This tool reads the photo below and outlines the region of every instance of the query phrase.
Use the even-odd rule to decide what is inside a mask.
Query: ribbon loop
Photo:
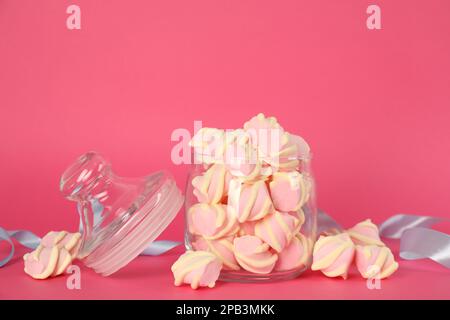
[[[414,260],[428,258],[450,269],[450,236],[444,233],[435,230],[422,227],[415,227],[404,231],[401,237],[400,252],[400,257],[406,260]]]
[[[394,239],[400,239],[404,231],[414,228],[418,227],[429,228],[435,224],[440,222],[444,219],[428,216],[423,216],[402,214],[398,214],[389,218],[385,221],[379,226],[380,234],[383,237]]]

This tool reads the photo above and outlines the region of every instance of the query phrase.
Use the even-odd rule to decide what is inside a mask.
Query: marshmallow
[[[199,287],[206,287],[213,288],[220,274],[222,264],[219,260],[213,253],[204,251],[187,251],[177,259],[177,260],[171,267],[174,277],[174,285],[179,286],[183,283],[190,284],[192,289],[196,289]]]
[[[208,164],[219,163],[223,163],[223,158],[225,150],[226,143],[225,142],[225,131],[220,129],[203,127],[194,136],[188,144],[194,149],[194,156],[197,158],[194,160],[204,163]]]
[[[220,164],[214,164],[203,174],[194,178],[192,181],[192,184],[194,188],[193,192],[199,202],[204,203],[208,203],[213,204],[218,203],[227,195],[228,191],[228,186],[231,176],[226,169],[224,165]]]
[[[277,254],[271,252],[269,246],[256,236],[243,236],[234,238],[234,254],[240,266],[244,269],[250,272],[260,274],[267,274],[272,271],[278,258]]]
[[[35,279],[45,279],[51,276],[54,272],[57,266],[58,262],[59,250],[57,246],[49,247],[39,246],[36,250],[30,253],[26,253],[23,257],[25,266],[24,269],[25,273],[26,273]]]
[[[273,178],[269,185],[273,203],[276,210],[285,212],[292,211],[296,211],[299,209],[308,201],[312,186],[310,180],[302,174],[296,171],[289,172],[278,172],[273,174]]]
[[[288,135],[274,117],[266,117],[261,113],[252,118],[244,124],[244,129],[251,137],[252,144],[256,146],[258,150],[258,156],[263,159],[270,159],[279,154],[283,146],[287,144],[288,140]]]
[[[199,237],[196,241],[192,243],[192,247],[197,251],[207,251],[212,253],[222,262],[224,270],[239,270],[240,268],[234,256],[233,247],[233,237],[222,238],[214,240],[209,240],[202,237]]]
[[[258,220],[266,216],[272,209],[272,202],[266,185],[264,181],[258,181],[251,184],[245,184],[235,179],[231,180],[229,185],[228,206],[232,206],[233,210],[237,215],[238,222],[253,221]]]
[[[77,232],[78,233],[71,233],[64,231],[51,231],[45,235],[42,239],[40,245],[47,247],[57,246],[60,248],[65,248],[70,253],[73,258],[76,258],[81,244],[81,234]]]
[[[388,277],[394,273],[398,268],[398,263],[394,259],[394,257],[390,249],[386,247],[382,247],[374,245],[362,246],[356,245],[356,263],[358,270],[363,278],[372,278],[383,279]]]
[[[233,176],[237,177],[244,181],[254,180],[260,173],[261,165],[256,152],[251,143],[250,137],[243,129],[239,129],[226,133],[226,146],[224,162],[227,168]]]
[[[353,260],[355,249],[350,237],[345,233],[344,233],[333,236],[320,236],[314,247],[313,254],[313,263],[311,267],[312,270],[319,270],[328,277],[336,277],[340,276],[346,279],[347,277],[349,268]]]
[[[300,136],[287,133],[287,143],[283,145],[279,153],[271,158],[267,160],[275,171],[284,171],[297,170],[299,167],[301,159],[307,160],[310,156],[310,150],[309,146],[305,140]]]
[[[291,240],[299,230],[300,221],[296,218],[289,214],[276,211],[272,214],[267,215],[265,218],[257,222],[255,226],[255,235],[257,236],[268,244],[278,253],[282,251],[290,242]]]
[[[39,246],[34,251],[23,256],[25,268],[24,269],[25,273],[36,279],[44,279],[62,274],[77,256],[81,243],[81,233],[69,233],[65,231],[51,231],[42,238]]]
[[[310,250],[308,241],[306,237],[301,234],[297,234],[292,240],[290,244],[282,251],[278,255],[278,260],[274,268],[275,271],[284,271],[306,266],[310,256]]]
[[[369,245],[386,246],[380,239],[378,227],[369,219],[364,221],[357,224],[351,228],[346,231],[350,236],[353,242],[358,245]]]
[[[204,236],[207,239],[216,239],[236,234],[239,229],[238,222],[235,214],[231,208],[220,204],[210,204],[199,203],[189,208],[188,213],[193,233]]]

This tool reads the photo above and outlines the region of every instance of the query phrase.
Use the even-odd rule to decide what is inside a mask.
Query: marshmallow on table
[[[380,239],[378,227],[369,219],[364,221],[357,224],[351,228],[346,231],[350,236],[353,242],[358,245],[369,245],[386,246]]]
[[[320,236],[314,247],[313,254],[313,263],[311,267],[312,270],[319,270],[328,277],[336,277],[340,276],[346,279],[347,277],[349,268],[353,260],[355,252],[354,245],[348,234],[344,233],[333,236]]]
[[[291,240],[300,229],[300,220],[289,214],[276,211],[273,213],[268,215],[264,218],[259,221],[255,224],[255,235],[264,241],[272,247],[275,251],[280,252],[289,244]]]
[[[278,258],[277,254],[270,251],[270,247],[255,236],[243,236],[234,238],[234,254],[240,266],[244,269],[250,272],[260,274],[267,274],[272,271]]]
[[[36,279],[45,279],[52,276],[57,276],[63,273],[76,257],[81,243],[81,235],[78,233],[69,233],[65,231],[56,232],[52,231],[43,237],[40,244],[33,252],[25,254],[23,258],[25,267],[24,268],[25,273]]]
[[[177,287],[184,283],[191,285],[191,288],[196,289],[199,287],[206,287],[213,288],[220,274],[222,264],[218,258],[213,253],[205,251],[187,251],[178,258],[171,268],[175,279],[174,283]]]
[[[239,270],[240,268],[235,258],[233,248],[233,238],[231,237],[222,238],[214,240],[210,240],[200,237],[192,243],[192,247],[197,251],[207,251],[212,253],[222,262],[224,270]]]
[[[203,174],[194,178],[192,181],[192,184],[194,188],[193,192],[199,202],[204,203],[208,203],[213,204],[218,203],[227,195],[228,191],[228,187],[231,176],[224,165],[220,164],[214,164]]]
[[[398,268],[398,263],[394,259],[394,257],[391,251],[388,247],[382,247],[374,245],[363,246],[357,245],[356,248],[356,263],[358,270],[363,278],[374,278],[383,279],[388,277],[394,273]]]
[[[200,203],[194,205],[189,208],[188,213],[192,232],[198,235],[202,235],[207,239],[216,239],[236,234],[239,229],[239,227],[236,215],[231,208],[221,204],[208,204]]]
[[[297,234],[292,240],[289,245],[285,247],[283,251],[278,254],[278,260],[274,268],[275,271],[284,271],[293,269],[298,268],[302,266],[306,266],[310,256],[310,245],[306,237],[301,234]]]
[[[308,200],[311,190],[311,183],[307,177],[296,171],[292,171],[288,172],[277,172],[273,174],[273,178],[269,185],[273,204],[276,210],[286,212],[299,210]]]
[[[45,235],[42,239],[40,245],[47,247],[57,246],[60,248],[65,248],[70,253],[73,258],[76,258],[81,244],[81,234],[77,232],[78,233],[71,233],[64,231],[51,231]]]
[[[266,216],[272,209],[272,202],[266,185],[264,181],[257,181],[251,184],[245,184],[235,179],[231,180],[229,185],[228,206],[232,207],[237,216],[238,221],[242,223],[246,221],[253,221],[258,220]]]

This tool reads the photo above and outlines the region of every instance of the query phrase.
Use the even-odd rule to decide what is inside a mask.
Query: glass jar
[[[191,165],[185,193],[185,245],[188,250],[207,250],[217,255],[224,265],[219,279],[224,281],[247,282],[264,282],[291,279],[298,276],[310,266],[312,258],[312,249],[316,234],[316,206],[314,180],[311,170],[311,154],[292,157],[279,157],[275,160],[260,158],[250,161],[247,153],[236,168],[236,161],[227,161],[198,154],[194,152],[195,163]]]
[[[155,240],[172,221],[183,204],[183,197],[173,178],[169,173],[162,171],[157,172],[145,177],[135,178],[120,177],[114,174],[109,163],[97,153],[89,152],[78,158],[63,174],[60,181],[60,190],[66,198],[77,203],[82,236],[82,241],[78,257],[88,266],[104,276],[110,275],[126,265],[143,251],[149,244]]]

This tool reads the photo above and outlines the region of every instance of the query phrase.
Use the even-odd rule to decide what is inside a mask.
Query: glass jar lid
[[[173,220],[181,207],[183,202],[183,197],[171,174],[165,171],[160,171],[145,177],[135,178],[127,178],[118,176],[114,174],[109,163],[101,156],[93,151],[80,156],[63,174],[60,183],[60,189],[66,198],[77,202],[82,240],[79,257],[88,267],[105,276],[111,275],[126,265],[137,256],[162,233]]]

